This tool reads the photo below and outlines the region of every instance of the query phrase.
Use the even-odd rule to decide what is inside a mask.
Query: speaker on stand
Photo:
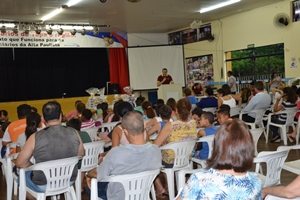
[[[110,84],[110,94],[120,94],[119,85],[117,84]]]

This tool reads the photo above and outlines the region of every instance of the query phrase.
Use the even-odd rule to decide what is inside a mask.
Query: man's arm
[[[83,157],[85,154],[84,147],[81,139],[80,136],[76,130],[77,135],[79,139],[80,144],[79,145],[78,152],[77,156]]]
[[[263,188],[262,192],[262,196],[263,198],[268,194],[280,197],[289,198],[289,199],[292,198],[300,197],[300,192],[299,187],[300,189],[300,175],[298,175],[298,177],[291,182],[291,183],[286,186],[280,186]]]
[[[6,146],[7,144],[11,143],[11,140],[10,135],[8,131],[8,127],[7,127],[4,133],[2,141],[2,146]]]
[[[157,80],[157,86],[160,86],[161,85],[165,82],[166,78],[164,77],[162,81]]]
[[[255,96],[254,98],[253,96],[247,105],[243,110],[243,111],[247,112],[253,110],[254,110],[254,108],[256,104]]]
[[[33,154],[33,152],[35,145],[35,134],[32,134],[26,142],[23,148],[19,154],[16,160],[16,166],[20,168],[26,168],[32,165],[32,162],[31,164],[30,160]]]

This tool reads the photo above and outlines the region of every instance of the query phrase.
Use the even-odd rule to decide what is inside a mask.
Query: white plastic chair
[[[208,136],[204,136],[199,138],[197,142],[207,142],[209,149],[208,159],[209,158],[210,158],[212,154],[213,144],[214,139],[214,135],[210,135]],[[206,166],[206,159],[204,160],[205,159],[192,158],[192,161],[198,164],[198,167],[199,169],[201,165],[201,168],[206,168],[207,164]]]
[[[98,157],[101,152],[103,152],[104,144],[105,146],[105,141],[99,141],[97,142],[83,143],[83,144],[85,151],[85,155],[82,159],[81,164],[81,169],[78,169],[78,174],[76,180],[76,190],[77,200],[81,200],[81,188],[82,184],[81,179],[82,179],[81,174],[81,172],[85,172],[97,167],[98,161]]]
[[[292,200],[300,200],[300,197],[294,198],[292,199],[279,197],[271,195],[267,195],[264,200],[289,200],[287,199]]]
[[[288,132],[288,127],[291,126],[295,129],[294,121],[294,117],[298,109],[299,108],[291,108],[293,109],[288,109],[275,113],[277,114],[270,113],[268,116],[268,121],[266,134],[266,138],[268,138],[268,136],[269,130],[271,125],[279,128],[280,136],[281,134],[281,139],[283,139],[284,145],[287,145],[287,137],[286,133]],[[285,124],[278,124],[271,122],[271,117],[274,115],[283,114],[285,113],[286,115],[286,119]]]
[[[17,195],[18,185],[18,179],[17,175],[13,172],[13,168],[15,165],[12,161],[12,160],[17,158],[18,154],[18,153],[6,157],[7,167],[6,175],[7,193],[7,200],[11,200],[12,198],[12,190],[14,187],[14,195]]]
[[[296,145],[300,144],[299,143],[300,129],[300,116],[298,119],[298,123],[297,121],[298,125],[295,139],[296,141]]]
[[[65,192],[65,197],[69,197],[69,193],[71,196],[71,200],[76,200],[77,198],[74,189],[72,185],[70,187],[70,181],[74,167],[78,162],[82,158],[75,156],[77,157],[73,157],[44,162],[33,165],[27,168],[21,168],[19,177],[20,181],[19,192],[19,200],[26,200],[26,191],[39,200],[46,199],[46,196],[54,196]],[[32,190],[26,187],[25,172],[28,171],[35,171],[39,170],[43,172],[47,180],[46,190],[45,193],[39,193]]]
[[[282,168],[285,161],[288,155],[289,151],[289,149],[285,150],[271,151],[263,151],[258,154],[254,159],[254,163],[256,163],[256,167],[255,171],[259,176],[262,181],[263,185],[263,187],[267,187],[276,185],[280,184],[280,177]],[[260,168],[260,163],[266,163],[267,170],[266,171],[266,175],[264,176],[263,174],[259,174]]]
[[[203,108],[202,110],[206,112],[213,112],[211,113],[215,114],[218,108],[216,107],[210,107],[208,108]]]
[[[166,174],[169,192],[169,199],[174,199],[175,195],[174,184],[174,172],[177,171],[184,169],[190,169],[189,160],[190,162],[190,156],[195,145],[196,141],[197,140],[183,140],[185,141],[174,142],[160,147],[161,150],[173,150],[174,154],[174,164],[172,168],[164,168],[160,171]],[[179,190],[179,188],[176,189]]]
[[[107,128],[110,133],[111,129],[112,131],[114,127],[119,123],[121,122],[119,120],[118,122],[114,122],[106,123],[101,124],[101,126],[97,127],[100,131],[101,132],[105,132],[106,131],[105,128]]]
[[[237,115],[239,115],[241,110],[242,110],[242,108],[238,106],[230,108],[230,117]]]
[[[257,148],[258,141],[261,135],[265,130],[264,128],[258,128],[256,129],[250,129],[250,131],[252,135],[255,147],[255,154],[257,157],[258,153]]]
[[[152,183],[155,178],[159,173],[161,169],[156,169],[158,170],[147,171],[135,174],[119,175],[114,176],[110,176],[101,180],[100,182],[118,182],[122,184],[125,191],[125,199],[123,200],[150,200],[149,195]],[[101,198],[98,198],[98,180],[93,178],[91,181],[91,200],[97,200]]]
[[[6,159],[5,158],[1,158],[1,155],[0,157],[0,163],[2,163],[1,170],[2,168],[2,172],[5,178],[6,175],[6,168],[7,164],[6,163]],[[2,138],[0,138],[0,151],[2,148]]]
[[[239,120],[240,118],[242,121],[242,117],[244,114],[255,113],[255,121],[253,123],[249,122],[244,122],[252,128],[250,129],[255,129],[257,124],[259,128],[263,128],[264,127],[263,120],[264,114],[266,110],[267,109],[258,109],[256,110],[248,111],[246,112],[242,110],[241,111],[239,116]],[[264,132],[264,134],[266,138],[266,144],[268,141],[268,137],[267,139],[268,134]]]
[[[100,128],[96,127],[92,127],[94,128],[90,128],[82,130],[83,131],[87,132],[89,135],[92,141],[97,141],[97,139],[99,139],[97,135],[98,129]]]
[[[296,160],[290,161],[284,163],[283,168],[285,170],[298,175],[300,174],[300,159]],[[296,150],[294,149],[300,149],[300,145],[296,145],[294,146],[280,146],[276,149],[278,150],[287,149],[294,150],[292,149]]]

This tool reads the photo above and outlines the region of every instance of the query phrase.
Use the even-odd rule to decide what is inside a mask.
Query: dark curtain
[[[14,99],[14,86],[15,78],[16,78],[14,74],[15,74],[14,60],[14,53],[12,48],[0,48],[0,95],[0,101],[2,101],[8,99]]]
[[[109,51],[110,71],[110,84],[118,84],[121,93],[124,93],[123,87],[129,86],[129,73],[127,57],[126,53],[125,48],[110,48]]]
[[[59,48],[61,49],[53,48],[44,49],[38,48],[18,48],[14,50],[15,59],[13,69],[5,69],[11,73],[6,73],[12,81],[10,82],[12,91],[10,95],[0,96],[0,101],[12,101],[25,100],[61,98],[63,93],[66,93],[66,97],[87,96],[88,94],[85,90],[91,87],[101,88],[106,86],[106,84],[109,80],[109,70],[107,50],[104,48]],[[9,92],[6,88],[3,92]],[[3,66],[4,69],[9,67]],[[0,55],[0,59],[2,63],[2,59]]]

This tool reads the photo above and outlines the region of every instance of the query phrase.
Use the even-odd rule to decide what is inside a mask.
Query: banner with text
[[[14,47],[29,48],[77,48],[84,47],[84,48],[88,47],[109,48],[118,48],[127,47],[127,33],[101,32],[96,36],[91,32],[86,33],[86,35],[82,35],[78,32],[73,36],[69,31],[65,31],[62,35],[60,35],[54,31],[52,35],[48,35],[45,31],[40,34],[37,34],[33,31],[28,34],[24,33],[25,32],[19,33],[14,33],[13,31],[7,30],[6,33],[0,33],[0,48]]]

